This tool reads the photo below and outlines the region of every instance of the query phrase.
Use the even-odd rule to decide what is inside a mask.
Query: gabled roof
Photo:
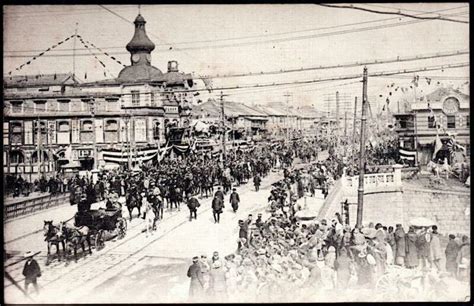
[[[4,76],[4,87],[22,87],[49,86],[69,84],[79,83],[83,82],[71,73],[64,73],[60,74],[49,74],[37,75],[15,76]]]
[[[445,98],[451,95],[455,95],[464,100],[469,100],[469,95],[467,95],[463,93],[458,90],[451,88],[446,88],[442,87],[425,96],[425,100],[429,102],[440,102]]]
[[[224,104],[225,115],[228,117],[236,117],[241,116],[245,117],[250,116],[266,117],[266,114],[252,107],[250,107],[242,103],[225,101]],[[210,98],[208,101],[192,108],[196,115],[204,113],[209,114],[210,117],[217,117],[221,116],[221,107],[220,102],[216,101]]]

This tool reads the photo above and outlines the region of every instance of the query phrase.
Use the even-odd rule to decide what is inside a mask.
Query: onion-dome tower
[[[163,74],[159,69],[151,65],[151,52],[155,49],[155,45],[148,37],[145,30],[146,21],[139,13],[134,22],[135,26],[135,32],[133,37],[129,43],[126,46],[127,51],[131,53],[131,65],[124,68],[120,73],[117,79],[122,82],[130,82],[147,79],[161,79]]]

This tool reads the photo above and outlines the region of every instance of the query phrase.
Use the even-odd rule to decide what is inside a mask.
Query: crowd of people
[[[209,260],[206,255],[194,257],[187,276],[191,278],[190,293],[190,301],[270,302],[315,300],[319,295],[341,293],[351,289],[356,290],[362,289],[373,290],[377,289],[377,282],[391,266],[395,265],[424,273],[434,270],[462,281],[469,281],[470,271],[470,242],[467,236],[457,237],[451,234],[444,252],[446,260],[445,265],[441,265],[442,252],[441,237],[436,226],[423,227],[411,226],[406,233],[401,223],[394,226],[370,223],[362,228],[357,228],[347,225],[337,212],[332,220],[306,220],[296,217],[298,193],[290,186],[298,181],[298,170],[288,174],[286,178],[274,184],[268,198],[271,216],[265,221],[260,213],[255,221],[250,214],[246,220],[238,220],[239,232],[236,252],[222,258],[216,251]]]
[[[61,193],[66,193],[70,190],[71,182],[68,178],[58,175],[49,177],[49,179],[43,176],[39,179],[35,179],[33,182],[29,182],[20,175],[17,176],[8,174],[4,176],[5,192],[6,196],[19,197],[28,197],[31,193],[36,192],[45,193],[49,193],[53,195]]]

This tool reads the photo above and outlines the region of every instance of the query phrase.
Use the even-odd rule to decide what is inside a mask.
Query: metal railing
[[[69,203],[69,193],[64,194],[56,195],[46,195],[35,198],[15,203],[7,204],[6,202],[4,205],[4,220],[8,220],[33,213],[39,211],[47,209],[53,207]]]

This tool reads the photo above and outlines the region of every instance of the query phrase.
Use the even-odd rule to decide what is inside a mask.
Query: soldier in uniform
[[[230,195],[230,203],[233,209],[234,213],[237,211],[239,206],[240,200],[239,194],[236,192],[236,188],[233,188],[233,192]]]

